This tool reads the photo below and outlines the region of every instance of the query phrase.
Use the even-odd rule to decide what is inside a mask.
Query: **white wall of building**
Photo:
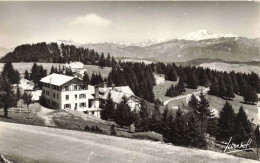
[[[67,103],[67,108],[69,104],[70,105],[70,109],[75,110],[75,109],[79,111],[86,111],[88,107],[88,90],[78,90],[74,91],[62,91],[61,94],[61,105],[62,109],[65,109]],[[85,94],[85,98],[80,98],[81,94],[82,95]],[[70,99],[66,99],[66,96],[70,97],[68,98]],[[82,103],[84,103],[84,106],[82,106]]]

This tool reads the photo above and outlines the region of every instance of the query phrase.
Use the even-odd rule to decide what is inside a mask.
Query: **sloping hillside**
[[[205,150],[194,149],[175,146],[157,142],[148,141],[123,138],[76,131],[42,127],[0,122],[0,126],[3,132],[1,131],[0,152],[10,156],[15,155],[25,158],[28,160],[38,160],[38,162],[118,162],[170,162],[224,162],[228,163],[233,162],[258,162],[252,160],[240,158],[221,153]],[[27,145],[20,145],[21,143]]]

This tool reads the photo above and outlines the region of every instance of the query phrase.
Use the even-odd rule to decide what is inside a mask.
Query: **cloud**
[[[112,21],[111,21],[107,19],[97,15],[98,14],[93,13],[89,13],[91,14],[88,14],[84,16],[79,16],[74,19],[71,23],[71,24],[76,25],[90,25],[101,26],[106,27],[112,24]]]

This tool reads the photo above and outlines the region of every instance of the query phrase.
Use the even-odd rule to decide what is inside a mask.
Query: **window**
[[[55,93],[53,93],[53,98],[55,98]]]
[[[59,99],[59,94],[57,94],[57,99]]]
[[[82,108],[86,107],[86,103],[84,102],[82,103],[80,103],[80,108]]]
[[[77,86],[74,86],[74,90],[77,90]]]
[[[65,110],[67,108],[71,108],[71,105],[69,104],[65,104]]]
[[[79,97],[81,99],[85,99],[86,98],[86,94],[80,94]]]
[[[49,96],[49,91],[46,91],[46,95]]]
[[[77,99],[77,94],[75,94],[75,99]]]
[[[65,86],[65,91],[69,91],[69,87],[67,86]]]
[[[45,90],[42,90],[42,94],[45,95]]]
[[[69,100],[69,95],[66,95],[66,100]]]

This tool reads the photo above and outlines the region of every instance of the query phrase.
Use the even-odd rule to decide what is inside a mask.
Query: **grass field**
[[[20,113],[18,112],[14,113],[10,112],[8,114],[8,118],[4,118],[3,115],[4,114],[2,110],[1,109],[0,116],[0,121],[15,123],[24,124],[35,125],[40,126],[44,126],[44,120],[43,120],[34,113],[28,113],[24,112]]]
[[[23,105],[23,108],[17,107],[15,107],[9,108],[8,113],[8,118],[5,118],[3,117],[4,113],[2,107],[0,110],[0,121],[10,122],[15,123],[25,124],[34,125],[44,126],[44,120],[37,116],[37,112],[39,112],[41,108],[40,104],[38,103],[34,103],[29,105],[29,111],[26,106]]]
[[[86,65],[84,66],[87,70],[90,77],[93,72],[97,73],[101,73],[102,77],[103,77],[107,78],[109,73],[111,70],[111,68],[110,67],[106,67],[102,68],[98,66],[92,65]],[[21,62],[17,63],[13,63],[14,68],[18,70],[22,75],[25,71],[26,70],[30,72],[32,67],[34,63],[32,62]],[[48,73],[50,72],[52,65],[58,68],[60,64],[61,69],[64,65],[65,67],[65,64],[55,63],[37,63],[38,65],[42,65],[44,69],[47,69]],[[0,70],[1,72],[4,65],[4,63],[0,63]]]
[[[205,63],[198,65],[201,67],[207,68],[207,67],[214,70],[220,71],[224,71],[228,72],[232,71],[236,72],[249,73],[254,72],[259,74],[260,76],[260,67],[258,66],[249,65],[245,64],[232,64],[217,62],[214,62],[210,63]]]
[[[172,85],[178,84],[176,83],[178,82],[169,81],[165,81],[165,82],[154,86],[153,88],[154,96],[155,94],[155,99],[160,99],[158,100],[164,101],[172,98],[170,97],[165,96],[167,89]]]

